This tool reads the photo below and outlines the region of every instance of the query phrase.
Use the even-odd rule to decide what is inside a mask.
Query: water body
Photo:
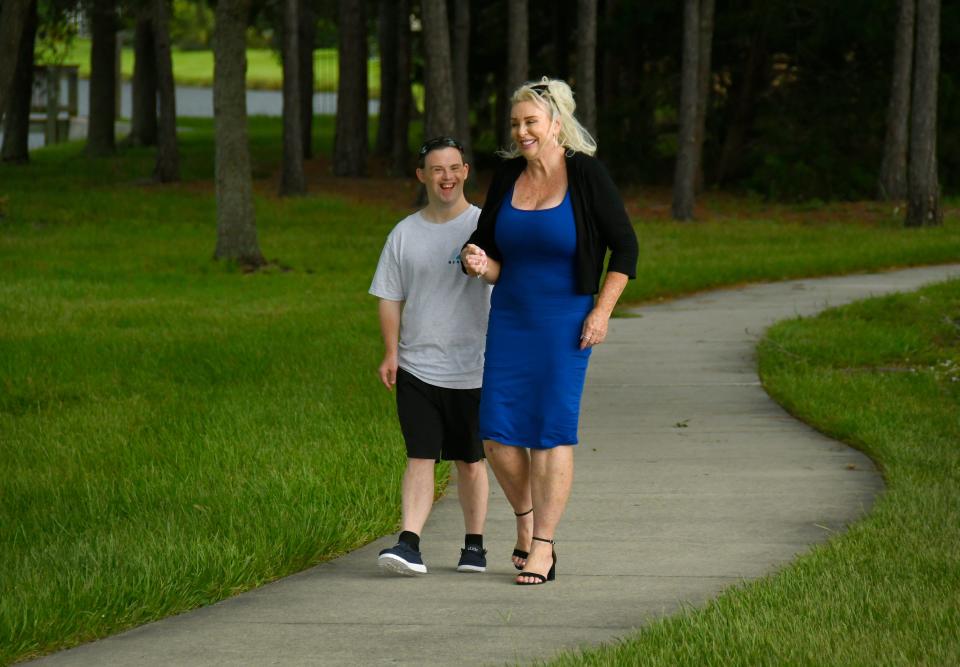
[[[176,86],[177,115],[183,117],[194,117],[213,118],[213,88],[189,86]],[[246,95],[247,111],[248,115],[257,115],[278,117],[282,115],[282,95],[281,91],[247,90]],[[328,92],[319,92],[314,94],[313,103],[313,114],[318,115],[335,115],[337,94]],[[86,117],[89,113],[89,80],[81,79],[78,83],[78,114]],[[130,82],[124,82],[121,92],[121,117],[128,118],[132,115],[132,86]],[[43,132],[31,132],[29,139],[30,150],[43,145]],[[370,100],[368,104],[368,114],[375,117],[379,112],[379,100]],[[66,99],[66,90],[64,85],[61,93],[62,99]],[[71,139],[81,138],[71,133]]]

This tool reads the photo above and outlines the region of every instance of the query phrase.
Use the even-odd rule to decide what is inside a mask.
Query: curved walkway
[[[482,576],[454,572],[463,529],[454,489],[437,504],[424,535],[424,554],[432,574],[416,579],[383,577],[374,566],[377,552],[394,541],[391,535],[338,559],[232,599],[46,658],[44,664],[95,665],[257,665],[500,664],[550,656],[559,650],[612,640],[685,603],[699,604],[734,583],[768,574],[864,514],[883,485],[869,459],[792,419],[763,393],[755,371],[754,345],[764,328],[777,320],[960,275],[960,264],[848,277],[802,280],[719,291],[636,310],[640,317],[613,320],[608,342],[594,353],[588,378],[573,494],[558,536],[558,582],[535,588],[513,587],[509,558],[514,536],[512,515],[494,482],[486,542],[492,567]]]

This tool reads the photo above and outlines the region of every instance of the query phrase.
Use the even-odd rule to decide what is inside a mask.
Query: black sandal
[[[546,576],[539,573],[527,571],[522,571],[517,575],[518,579],[514,582],[518,585],[538,585],[555,580],[556,574],[557,555],[554,549],[552,552],[552,564],[550,569]],[[555,541],[534,536],[532,539],[554,545]],[[530,582],[525,582],[519,581],[519,577],[530,577],[538,579],[538,581]]]
[[[529,556],[529,552],[522,550],[518,548],[515,548],[512,553],[512,557],[519,558],[526,560]],[[533,512],[535,508],[531,508],[531,509],[525,512],[520,513],[514,512],[515,517],[520,517],[525,516]],[[523,566],[520,566],[514,563],[514,567],[518,570],[522,570]]]

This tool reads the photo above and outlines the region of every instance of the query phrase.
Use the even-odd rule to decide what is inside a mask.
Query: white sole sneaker
[[[486,567],[482,566],[466,565],[460,565],[456,568],[458,572],[473,572],[482,573],[486,571]]]
[[[393,554],[383,554],[378,557],[378,564],[382,571],[405,576],[415,576],[419,574],[426,574],[427,570],[426,565],[411,563]]]

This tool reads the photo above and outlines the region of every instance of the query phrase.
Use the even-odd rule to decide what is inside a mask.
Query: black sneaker
[[[427,569],[423,562],[420,552],[415,550],[409,545],[403,542],[398,542],[395,546],[381,551],[378,558],[378,566],[386,573],[393,573],[408,576],[427,573]]]
[[[486,568],[486,557],[485,559],[486,550],[476,545],[471,545],[461,550],[461,556],[457,567],[457,571],[464,572],[485,572]]]

